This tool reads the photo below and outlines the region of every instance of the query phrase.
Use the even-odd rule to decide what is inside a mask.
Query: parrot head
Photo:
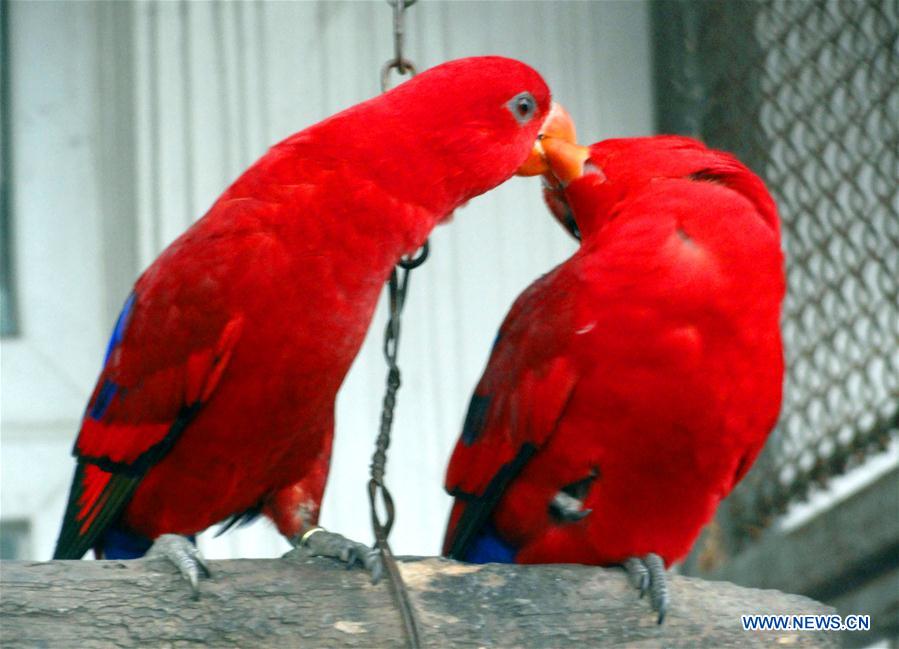
[[[333,133],[345,145],[367,155],[379,185],[396,194],[400,183],[406,185],[405,194],[431,209],[451,209],[509,179],[526,160],[551,109],[550,90],[537,72],[520,61],[496,56],[482,56],[450,61],[429,69],[387,92],[335,117],[338,121],[365,116],[352,133]]]
[[[314,158],[318,167],[352,176],[357,186],[375,187],[390,198],[420,206],[440,220],[447,218],[455,208],[507,180],[520,169],[526,174],[543,173],[545,161],[537,171],[527,168],[530,160],[543,154],[534,148],[542,129],[560,139],[574,140],[573,127],[567,136],[555,125],[566,118],[563,110],[554,110],[548,86],[537,72],[520,61],[498,56],[478,56],[450,61],[426,70],[382,94],[347,109],[291,137],[278,145],[297,155]]]
[[[693,182],[709,182],[725,186],[739,193],[752,203],[763,220],[779,235],[779,221],[775,203],[761,179],[729,153],[713,149],[692,138],[680,136],[651,136],[605,140],[586,147],[560,139],[547,138],[542,142],[544,155],[549,172],[544,194],[553,215],[567,227],[565,219],[570,218],[579,235],[587,225],[596,231],[612,208],[633,192],[639,191],[648,184],[663,179],[681,179]]]

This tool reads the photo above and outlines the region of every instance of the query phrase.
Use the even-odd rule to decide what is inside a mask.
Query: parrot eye
[[[508,108],[520,125],[526,124],[533,118],[536,113],[537,107],[536,99],[528,92],[522,92],[511,99],[507,105]]]

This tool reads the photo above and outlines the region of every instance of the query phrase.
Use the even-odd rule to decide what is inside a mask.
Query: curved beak
[[[558,102],[553,102],[532,149],[527,159],[515,173],[520,176],[533,176],[547,173],[550,169],[546,157],[545,145],[548,140],[560,141],[574,144],[576,140],[576,133],[574,123],[567,111]]]
[[[590,159],[590,151],[589,147],[579,145],[574,142],[553,138],[547,138],[543,141],[544,159],[549,171],[562,187],[585,174],[585,163]]]
[[[603,174],[590,160],[590,148],[556,138],[547,138],[543,140],[544,158],[548,169],[544,176],[544,199],[556,220],[577,240],[581,240],[581,232],[568,201],[566,190],[569,183],[589,173]]]

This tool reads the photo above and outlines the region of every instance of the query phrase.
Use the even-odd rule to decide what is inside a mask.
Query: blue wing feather
[[[514,563],[517,550],[498,536],[492,526],[487,526],[472,542],[470,548],[465,557],[465,561],[473,563]]]
[[[133,291],[126,300],[114,326],[104,357],[103,366],[107,365],[112,354],[122,343],[136,300],[136,295]],[[108,379],[104,379],[96,398],[89,407],[85,415],[96,421],[101,421],[113,399],[119,390],[119,386],[114,382]]]
[[[474,443],[482,433],[491,401],[490,395],[482,395],[474,394],[471,399],[469,407],[466,416],[461,437],[463,443],[468,446]]]
[[[105,378],[96,398],[93,402],[88,411],[87,416],[96,421],[101,421],[119,388],[117,384]]]
[[[121,344],[136,301],[136,295],[133,291],[128,297],[118,317],[108,344],[104,359],[104,366],[105,366],[114,350]]]

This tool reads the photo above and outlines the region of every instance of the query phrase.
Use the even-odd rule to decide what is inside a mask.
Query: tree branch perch
[[[1,574],[0,625],[3,647],[94,648],[170,647],[180,649],[200,647],[404,647],[400,623],[386,584],[372,586],[363,571],[348,571],[333,561],[297,556],[278,560],[239,560],[211,562],[214,578],[203,581],[200,601],[192,601],[186,584],[164,560],[102,561],[3,562]],[[401,568],[419,618],[425,647],[666,647],[839,647],[837,634],[810,632],[743,632],[739,615],[751,613],[828,614],[833,610],[804,597],[676,576],[671,576],[672,606],[664,625],[658,626],[645,601],[640,601],[621,570],[567,565],[536,566],[468,565],[434,558],[402,560]]]

